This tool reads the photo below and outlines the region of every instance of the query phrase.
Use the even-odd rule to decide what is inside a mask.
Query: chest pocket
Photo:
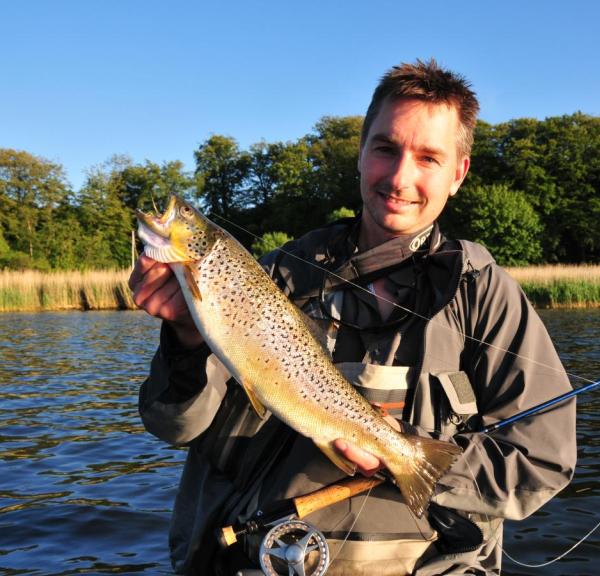
[[[472,385],[466,373],[462,371],[450,371],[448,372],[422,373],[416,388],[409,418],[410,423],[417,425],[438,438],[447,439],[465,428],[469,419],[478,413],[476,398]]]

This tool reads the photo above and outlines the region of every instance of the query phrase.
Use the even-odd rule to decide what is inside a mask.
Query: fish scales
[[[345,417],[352,421],[362,421],[369,431],[374,430],[378,423],[384,422],[365,400],[354,390],[334,367],[324,351],[306,329],[298,309],[278,290],[264,273],[256,274],[255,263],[248,253],[225,238],[205,260],[195,263],[198,273],[198,283],[203,303],[208,309],[203,315],[204,323],[221,327],[221,336],[214,336],[231,359],[228,367],[235,377],[251,385],[258,394],[264,388],[274,386],[279,393],[272,393],[272,402],[277,406],[289,405],[291,392],[302,398],[302,416],[298,422],[287,422],[309,437],[314,429],[307,414],[312,403],[330,413],[332,418]],[[247,266],[231,265],[246,260]],[[350,438],[357,440],[357,431],[353,431]],[[289,386],[280,385],[279,379],[287,381]],[[273,379],[265,383],[267,375]]]
[[[308,328],[299,309],[283,294],[255,260],[235,239],[182,200],[172,197],[164,214],[159,217],[138,213],[141,236],[148,256],[170,264],[180,284],[187,303],[199,331],[212,350],[239,383],[243,385],[253,406],[262,417],[267,409],[300,433],[311,438],[333,463],[351,475],[356,467],[333,449],[333,441],[340,438],[357,445],[381,459],[394,477],[409,507],[420,517],[428,502],[436,481],[450,466],[461,449],[452,444],[422,437],[404,435],[391,426],[343,376],[331,361],[330,357]]]

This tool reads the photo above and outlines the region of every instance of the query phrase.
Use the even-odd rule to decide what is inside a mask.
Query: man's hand
[[[191,349],[200,345],[203,341],[195,326],[185,301],[178,282],[169,266],[151,259],[142,254],[137,261],[129,279],[129,286],[133,293],[133,298],[136,305],[151,315],[169,322],[183,346]]]
[[[357,446],[342,439],[338,439],[334,441],[334,447],[347,459],[357,465],[358,471],[364,475],[369,477],[373,475],[384,467],[383,462],[371,453],[365,451]],[[390,416],[386,416],[385,420],[389,422],[396,430],[401,431],[401,425],[396,419]]]

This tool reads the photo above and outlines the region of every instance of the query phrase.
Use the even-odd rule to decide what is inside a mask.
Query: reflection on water
[[[171,574],[167,551],[168,520],[185,452],[171,448],[144,432],[137,413],[137,390],[158,340],[158,323],[144,314],[133,312],[0,314],[0,468],[0,574],[81,574],[122,573]],[[563,552],[600,520],[600,451],[596,440],[600,426],[598,390],[579,401],[578,417],[579,459],[575,480],[563,493],[530,519],[508,524],[504,543],[510,555],[525,562],[538,564]],[[591,380],[600,379],[600,351],[596,343],[600,328],[600,311],[541,312],[569,372]],[[595,534],[567,558],[543,570],[525,569],[505,559],[503,573],[512,576],[533,574],[582,576],[596,574],[600,551],[600,533]],[[574,386],[585,383],[574,379]]]
[[[144,314],[132,312],[0,314],[0,330],[3,335],[0,370],[0,574],[64,574],[116,572],[125,573],[146,572],[150,574],[170,573],[167,551],[168,518],[184,454],[161,443],[143,431],[137,412],[136,393],[157,342],[159,324]]]
[[[600,521],[600,450],[597,439],[600,432],[600,388],[578,397],[578,463],[573,481],[562,493],[530,518],[519,522],[507,522],[504,543],[506,551],[516,559],[529,564],[538,564],[551,560],[571,547]],[[558,311],[540,311],[575,388],[600,379],[600,348],[598,342],[600,331],[600,310],[578,310]],[[540,569],[528,568],[516,564],[505,557],[503,574],[511,576],[543,575],[568,576],[597,576],[600,557],[600,528],[587,540],[561,561]]]

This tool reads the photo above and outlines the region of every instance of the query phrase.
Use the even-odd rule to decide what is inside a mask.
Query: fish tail
[[[419,436],[404,436],[405,440],[411,443],[414,450],[414,456],[408,459],[394,451],[386,461],[386,465],[392,474],[408,506],[417,517],[421,517],[431,498],[435,485],[440,478],[450,467],[462,451],[459,446],[447,442]]]

